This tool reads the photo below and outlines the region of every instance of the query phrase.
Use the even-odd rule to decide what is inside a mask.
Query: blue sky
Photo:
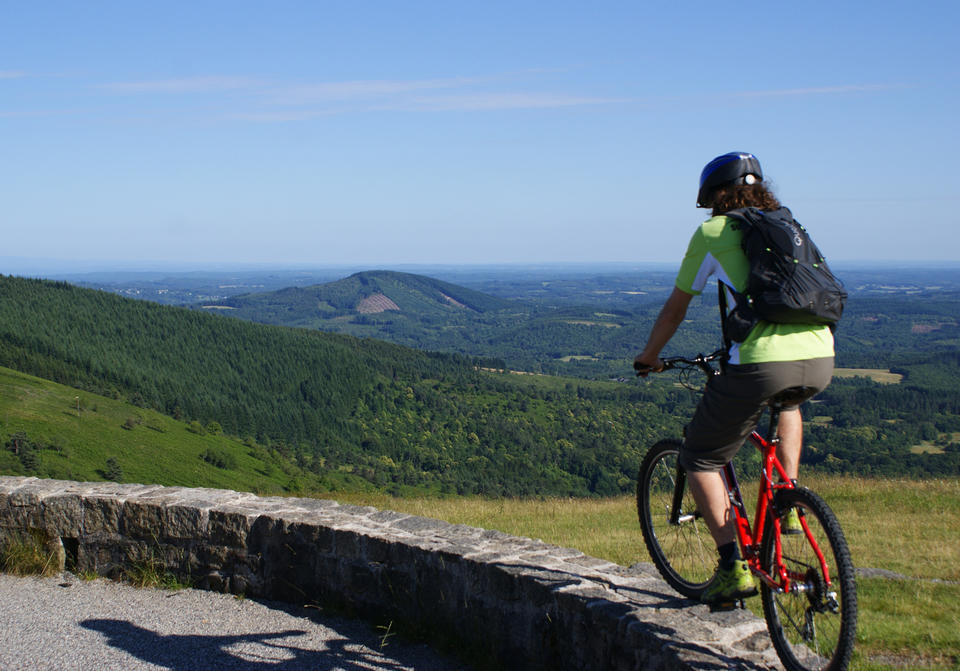
[[[955,167],[958,161],[959,4],[952,2],[871,3],[419,2],[231,2],[3,3],[0,25],[0,220],[5,235],[1,256],[43,260],[51,269],[73,259],[102,268],[170,263],[198,269],[215,264],[361,265],[679,261],[690,234],[706,213],[694,207],[699,170],[713,156],[736,149],[755,152],[782,198],[833,260],[958,261]]]

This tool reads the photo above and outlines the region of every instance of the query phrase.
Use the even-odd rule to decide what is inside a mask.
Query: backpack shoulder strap
[[[732,347],[732,341],[728,333],[727,323],[728,307],[727,297],[725,289],[726,285],[724,282],[718,279],[717,283],[718,289],[718,302],[720,313],[721,330],[725,354],[728,356]]]

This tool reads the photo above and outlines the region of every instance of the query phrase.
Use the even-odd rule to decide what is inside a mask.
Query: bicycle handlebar
[[[726,356],[725,350],[720,349],[708,355],[698,354],[694,359],[678,356],[659,359],[662,365],[661,372],[673,369],[687,369],[696,367],[703,371],[705,375],[710,376],[717,372],[710,363],[721,359]],[[634,366],[638,376],[642,375],[646,373],[654,372],[652,368],[635,363]]]

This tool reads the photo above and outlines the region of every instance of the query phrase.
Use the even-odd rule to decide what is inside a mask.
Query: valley
[[[631,376],[630,361],[644,340],[670,283],[667,270],[608,276],[578,271],[551,277],[534,270],[494,277],[468,276],[475,289],[417,274],[384,271],[358,272],[328,283],[242,294],[214,303],[206,301],[175,307],[56,282],[8,278],[0,280],[0,365],[172,417],[187,426],[217,424],[239,451],[262,450],[296,466],[306,479],[301,487],[384,490],[394,494],[610,496],[630,491],[638,458],[652,439],[679,433],[696,399],[670,375],[639,381]],[[832,386],[805,410],[809,425],[806,467],[823,472],[921,476],[960,474],[960,451],[952,437],[960,430],[960,396],[953,381],[960,366],[954,315],[960,313],[956,273],[923,271],[919,278],[907,273],[878,290],[872,274],[852,275],[851,300],[838,336],[838,373]],[[708,292],[691,307],[688,322],[671,345],[679,352],[711,351],[717,338],[715,296]],[[52,456],[37,463],[8,460],[7,471],[56,475],[63,470]],[[397,307],[372,313],[358,308],[374,295]],[[113,456],[123,468],[124,455],[111,455],[106,443],[99,462]],[[914,329],[916,324],[936,322],[937,330]],[[189,286],[189,278],[179,278],[169,286]],[[4,436],[24,429],[9,423]]]

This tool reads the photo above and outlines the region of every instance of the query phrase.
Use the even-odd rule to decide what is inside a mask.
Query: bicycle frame
[[[782,555],[779,510],[770,516],[775,527],[775,575],[771,575],[763,568],[760,550],[769,512],[773,506],[776,490],[796,488],[795,482],[791,480],[776,455],[776,450],[780,440],[777,431],[781,409],[779,404],[771,403],[769,425],[766,438],[754,430],[748,438],[761,453],[763,462],[755,516],[755,527],[751,530],[750,521],[732,462],[728,462],[721,471],[731,506],[734,512],[737,538],[743,558],[747,561],[752,573],[771,589],[780,592],[806,589],[805,575],[787,570]],[[662,360],[664,371],[682,363],[698,368],[708,377],[719,373],[710,365],[712,361],[721,360],[726,355],[722,349],[710,355],[699,355],[694,359],[679,357]],[[692,520],[697,513],[681,515],[683,493],[686,487],[686,474],[682,467],[678,466],[670,519],[670,523],[675,525]],[[818,560],[827,588],[831,585],[830,571],[825,558],[805,519],[801,515],[800,522],[805,536]],[[638,368],[638,375],[647,372]]]
[[[721,470],[735,518],[735,526],[742,555],[747,562],[753,574],[774,590],[787,592],[804,584],[804,576],[787,571],[782,555],[779,514],[770,516],[776,529],[775,542],[775,567],[777,575],[770,575],[761,564],[760,544],[777,489],[793,489],[796,485],[789,477],[776,455],[776,448],[780,441],[776,433],[780,409],[774,406],[771,411],[769,438],[764,438],[755,429],[748,438],[762,454],[763,464],[755,514],[755,525],[752,530],[733,464],[729,461]],[[805,519],[801,516],[800,521],[805,535],[817,557],[827,586],[831,584],[829,568],[825,558]],[[682,492],[678,481],[678,491]]]

